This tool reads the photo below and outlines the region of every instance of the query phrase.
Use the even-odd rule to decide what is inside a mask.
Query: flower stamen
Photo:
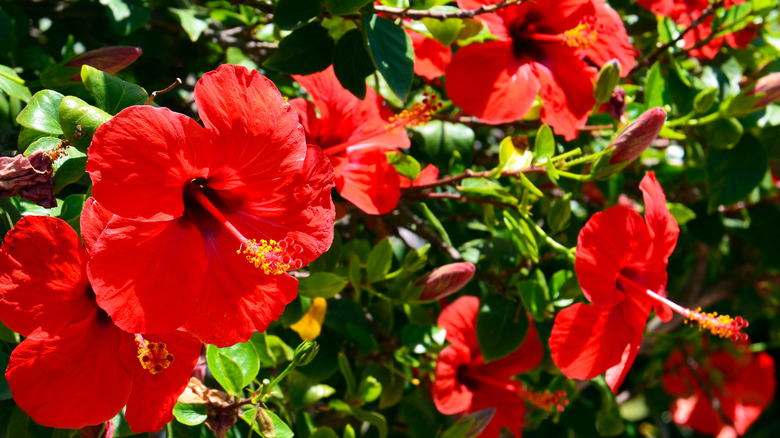
[[[165,343],[161,342],[150,342],[144,339],[140,334],[136,334],[134,339],[138,347],[138,359],[142,367],[147,370],[152,374],[157,374],[170,366],[175,357],[168,351]]]
[[[390,123],[384,129],[395,133],[398,128],[422,126],[431,120],[431,115],[439,110],[443,107],[442,103],[437,101],[438,96],[424,92],[422,101],[414,104],[410,109],[405,109],[388,119]]]
[[[563,42],[569,47],[576,48],[586,49],[592,46],[597,41],[598,35],[595,26],[596,22],[596,18],[592,16],[587,16],[575,27],[564,32],[560,36]]]
[[[548,390],[541,392],[528,391],[525,386],[523,384],[517,388],[516,393],[527,402],[539,409],[548,411],[554,409],[562,413],[568,405],[567,392],[562,390],[554,392],[554,393]]]

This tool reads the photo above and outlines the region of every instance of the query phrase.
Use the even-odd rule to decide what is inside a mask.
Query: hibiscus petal
[[[654,242],[653,251],[653,257],[662,258],[665,262],[674,250],[680,230],[676,221],[669,211],[666,205],[666,198],[662,188],[656,179],[653,171],[646,174],[639,186],[643,193],[645,205],[645,219]]]
[[[232,213],[227,213],[226,218],[248,238],[282,241],[285,237],[289,237],[302,247],[303,252],[295,256],[304,266],[329,249],[333,239],[333,225],[335,218],[335,211],[330,190],[335,186],[333,170],[328,159],[319,147],[309,146],[304,167],[300,173],[274,189],[267,187],[257,190],[242,192],[245,203]]]
[[[207,176],[200,155],[203,128],[189,117],[166,109],[147,106],[133,106],[127,108],[105,123],[97,130],[90,146],[87,168],[93,183],[93,196],[108,210],[123,217],[156,220],[168,220],[181,216],[184,210],[183,188],[194,178]]]
[[[484,23],[495,37],[502,40],[510,40],[509,30],[507,24],[503,18],[503,15],[507,13],[506,9],[510,9],[509,13],[514,13],[515,8],[509,7],[507,8],[503,8],[497,13],[480,14],[475,16],[476,19]],[[460,9],[465,10],[474,10],[484,5],[492,4],[498,2],[491,0],[457,0],[457,3]]]
[[[535,100],[539,87],[539,82],[529,62],[520,62],[513,56],[512,41],[492,41],[487,43],[475,43],[462,48],[456,52],[447,70],[446,91],[453,103],[487,123],[495,124],[512,122],[525,116]]]
[[[174,358],[169,367],[158,373],[152,374],[141,366],[138,359],[136,343],[131,340],[124,340],[122,346],[125,363],[133,376],[133,385],[127,403],[125,418],[132,430],[137,433],[157,431],[173,419],[172,409],[188,384],[192,371],[197,363],[203,344],[187,333],[180,330],[171,334],[163,335],[153,335],[144,338],[149,342],[164,342],[168,351]]]
[[[585,50],[586,57],[598,66],[602,66],[612,59],[618,59],[621,65],[621,76],[626,77],[633,68],[635,60],[634,49],[629,40],[624,24],[618,13],[601,0],[594,0],[596,23],[597,38],[596,42]]]
[[[205,239],[207,256],[209,263],[196,306],[186,324],[188,331],[204,342],[221,347],[229,346],[248,340],[254,332],[265,331],[269,324],[279,318],[286,305],[294,299],[297,294],[297,281],[287,273],[276,275],[265,275],[263,271],[245,260],[245,256],[236,254],[235,238],[226,231],[219,229],[210,232]]]
[[[196,83],[194,97],[199,113],[212,140],[213,147],[204,151],[209,168],[208,186],[216,190],[221,190],[267,183],[287,174],[295,173],[302,167],[306,152],[304,133],[294,110],[285,101],[273,83],[255,70],[249,71],[245,67],[225,64],[205,75]]]
[[[6,375],[15,402],[39,424],[50,427],[73,429],[102,423],[114,417],[126,403],[131,387],[131,379],[121,359],[118,349],[123,337],[130,337],[121,331],[97,308],[83,320],[67,326],[55,338],[37,340],[28,338],[15,348],[12,354]]]
[[[617,393],[618,388],[621,385],[636,357],[642,342],[643,330],[641,329],[633,329],[633,337],[629,344],[625,346],[620,363],[610,368],[606,371],[605,378],[607,384],[613,393]],[[647,315],[641,321],[646,322]],[[626,317],[629,315],[623,315]]]
[[[650,239],[645,222],[638,213],[626,207],[617,206],[593,215],[580,232],[576,252],[575,271],[586,298],[592,302],[605,308],[610,308],[624,299],[624,294],[617,289],[617,278],[621,270],[632,258],[639,248],[646,246]]]
[[[479,308],[479,298],[472,296],[462,296],[441,311],[436,325],[446,330],[446,340],[453,344],[460,344],[466,346],[470,351],[480,352],[476,336],[476,328],[477,316]]]
[[[414,49],[414,73],[429,80],[433,80],[443,75],[447,66],[451,60],[452,52],[449,47],[445,47],[442,43],[435,39],[429,38],[424,35],[406,28],[406,33],[410,36]]]
[[[38,339],[55,336],[68,324],[82,320],[96,308],[89,286],[85,267],[88,256],[74,230],[65,222],[59,219],[43,216],[26,216],[21,218],[7,234],[0,250],[0,318],[8,327],[24,336]]]
[[[108,226],[92,249],[92,257],[88,266],[88,272],[99,306],[107,311],[117,325],[130,333],[169,333],[182,326],[194,307],[207,264],[201,235],[199,230],[185,218],[167,222],[154,222],[132,221],[117,216],[109,222]]]
[[[340,195],[368,214],[386,214],[396,207],[400,198],[400,181],[397,171],[388,161],[384,152],[368,150],[361,153],[350,153],[348,159],[337,161],[335,168],[336,178],[335,184]]]
[[[529,327],[523,342],[517,350],[503,358],[481,365],[478,370],[479,374],[492,377],[497,380],[505,380],[509,382],[509,379],[514,376],[531,370],[541,363],[544,357],[544,350],[533,321],[528,315]]]
[[[599,306],[577,303],[560,311],[556,317],[549,342],[553,361],[566,376],[573,379],[589,379],[603,373],[613,366],[620,364],[625,348],[634,338],[634,329],[624,318],[622,311],[617,307],[607,311]]]
[[[88,252],[97,241],[100,235],[105,230],[110,219],[115,215],[100,205],[94,197],[91,197],[86,200],[80,216],[80,227],[81,235]]]
[[[490,386],[484,386],[475,391],[469,413],[490,408],[495,408],[496,412],[488,425],[479,436],[481,438],[498,438],[502,428],[507,428],[512,432],[512,436],[521,436],[521,430],[524,424],[525,414],[525,402],[514,392]]]
[[[432,390],[434,403],[439,411],[443,414],[448,415],[460,413],[469,409],[471,405],[473,394],[458,378],[458,368],[462,365],[468,364],[471,358],[471,354],[468,348],[460,344],[454,344],[441,351],[438,358],[435,371],[435,378]]]

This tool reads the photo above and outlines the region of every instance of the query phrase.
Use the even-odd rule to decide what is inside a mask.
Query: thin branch
[[[468,169],[461,174],[448,177],[426,184],[409,187],[402,190],[403,194],[410,192],[419,191],[432,188],[447,186],[455,186],[459,182],[467,178],[485,178],[493,176],[493,171],[491,170],[476,172]],[[515,171],[502,171],[500,175],[502,177],[510,177],[517,178],[520,173],[547,172],[545,167],[529,167],[527,168]]]
[[[426,222],[418,217],[403,204],[399,203],[396,210],[402,216],[415,224],[418,229],[416,231],[436,244],[440,248],[449,254],[452,259],[456,261],[462,260],[462,256],[458,250],[447,243],[436,233],[430,229]]]
[[[493,205],[502,208],[517,209],[517,205],[499,201],[485,197],[471,197],[457,193],[445,192],[435,192],[433,193],[406,193],[402,196],[412,199],[446,199],[457,200],[463,202],[473,202]]]
[[[502,8],[522,3],[524,0],[505,0],[498,3],[489,5],[482,5],[481,7],[471,10],[461,10],[450,12],[443,12],[427,10],[416,10],[378,5],[374,5],[374,11],[391,18],[410,18],[414,19],[431,18],[442,20],[450,18],[472,18],[481,14],[494,12]]]
[[[701,15],[696,19],[674,39],[660,46],[658,46],[642,60],[638,62],[634,69],[645,67],[650,65],[662,54],[669,48],[677,44],[689,32],[695,28],[716,12],[716,10],[724,5],[724,0],[720,0],[709,5],[703,10]]]

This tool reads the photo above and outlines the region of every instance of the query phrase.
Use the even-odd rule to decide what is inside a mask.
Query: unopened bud
[[[624,114],[625,110],[627,106],[626,95],[626,91],[622,88],[616,87],[613,92],[609,101],[605,105],[608,111],[612,117],[616,120],[620,120]]]
[[[660,107],[656,107],[647,111],[640,116],[619,133],[611,145],[615,150],[609,164],[625,163],[626,165],[639,157],[644,150],[648,148],[653,141],[657,138],[662,128],[666,118],[666,111]]]
[[[470,281],[474,274],[476,269],[475,265],[470,262],[459,262],[442,266],[435,269],[420,279],[416,284],[423,287],[420,297],[421,300],[437,300],[452,294],[460,290]]]
[[[298,346],[295,351],[293,361],[296,366],[304,366],[310,363],[314,359],[317,354],[319,350],[319,346],[317,342],[313,341],[305,341]]]
[[[464,436],[467,438],[474,438],[480,436],[480,435],[491,421],[495,414],[497,408],[489,408],[471,413],[460,418],[455,424],[470,424],[469,429]]]
[[[716,100],[719,91],[717,87],[714,87],[703,90],[696,95],[693,102],[693,107],[695,112],[699,114],[703,114],[707,112],[712,107]]]
[[[599,75],[594,88],[594,98],[598,104],[603,104],[609,101],[612,97],[613,92],[615,88],[619,83],[621,70],[620,64],[617,59],[612,59],[602,66],[599,72]]]
[[[54,184],[52,173],[52,157],[45,151],[39,150],[27,157],[20,155],[12,157],[0,157],[0,198],[10,197],[18,195],[35,203],[45,208],[51,208],[57,205],[53,192]]]
[[[74,58],[64,65],[71,67],[81,67],[85,64],[109,74],[118,72],[134,62],[142,53],[141,48],[128,46],[110,46],[86,52]],[[81,77],[80,73],[75,75],[70,79],[73,81],[80,81]]]
[[[775,72],[759,78],[752,89],[745,94],[748,95],[755,95],[761,93],[765,94],[753,105],[753,108],[761,108],[777,101],[780,97],[780,72]]]

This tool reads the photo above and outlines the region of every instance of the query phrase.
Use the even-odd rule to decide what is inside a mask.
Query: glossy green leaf
[[[529,326],[529,322],[524,310],[518,307],[517,302],[498,295],[491,294],[481,299],[477,322],[477,340],[486,363],[507,356],[518,348],[524,340]]]
[[[288,425],[274,413],[269,410],[261,408],[260,413],[255,406],[241,413],[241,418],[249,424],[251,424],[254,431],[265,438],[293,438],[294,434]]]
[[[125,36],[129,35],[147,23],[151,17],[151,11],[147,5],[141,0],[100,0],[101,4],[108,6],[107,13],[111,27],[120,36]]]
[[[715,103],[718,96],[719,89],[716,87],[712,87],[707,89],[703,90],[696,95],[694,99],[693,106],[694,110],[699,114],[703,114],[709,111]]]
[[[389,152],[387,155],[388,162],[393,165],[398,174],[408,178],[413,181],[417,178],[421,170],[421,165],[417,160],[410,155],[397,152]]]
[[[766,154],[760,143],[752,135],[744,135],[741,140],[734,148],[725,150],[712,148],[707,151],[707,183],[709,188],[708,211],[715,211],[719,205],[731,205],[741,200],[746,196],[760,183],[767,171],[768,162]]]
[[[306,277],[299,279],[299,293],[310,298],[321,297],[326,299],[331,298],[340,292],[349,283],[348,279],[333,273],[323,272],[318,272]]]
[[[336,390],[331,386],[319,383],[296,370],[292,370],[286,378],[286,384],[289,391],[288,396],[290,402],[294,409],[303,409],[317,402],[334,394]]]
[[[11,68],[4,65],[0,65],[0,89],[8,95],[27,102],[31,99],[31,94],[29,88],[25,85],[25,81],[19,77],[17,73]]]
[[[15,120],[24,127],[48,134],[55,135],[61,135],[63,131],[60,125],[59,116],[59,109],[64,97],[62,94],[52,90],[43,90],[36,93],[30,99],[27,105],[19,114]]]
[[[430,31],[434,38],[438,40],[443,46],[449,46],[458,39],[460,32],[464,26],[464,20],[457,18],[449,18],[445,20],[441,20],[433,18],[423,18],[422,21],[426,28]]]
[[[265,67],[289,74],[307,75],[324,70],[331,64],[333,50],[335,45],[327,30],[316,23],[311,23],[292,32],[279,43],[279,48],[263,63]]]
[[[328,11],[334,15],[347,15],[359,12],[361,8],[371,2],[371,0],[325,0],[325,4]]]
[[[400,99],[405,100],[411,87],[413,76],[414,54],[410,37],[399,27],[390,20],[373,15],[368,15],[363,17],[363,29],[365,41],[375,65],[393,91]]]
[[[207,351],[207,363],[214,377],[227,392],[233,395],[238,395],[245,386],[254,379],[259,369],[260,362],[257,353],[251,343],[252,342],[248,342],[221,349],[209,344]]]
[[[59,123],[66,139],[72,139],[79,126],[81,126],[81,135],[71,142],[72,146],[82,152],[86,152],[94,134],[101,125],[113,117],[104,111],[88,104],[79,98],[72,96],[68,96],[63,98],[59,107]]]
[[[536,321],[541,322],[546,319],[545,310],[546,310],[547,300],[544,289],[536,280],[524,280],[517,284],[517,292],[524,306]]]
[[[178,402],[173,406],[173,415],[179,422],[186,425],[193,426],[203,423],[208,418],[207,409],[207,405],[204,403],[189,404]]]
[[[87,65],[83,65],[81,72],[82,81],[89,92],[95,99],[98,107],[110,114],[115,115],[123,109],[133,105],[142,105],[147,101],[149,96],[143,88],[137,85],[126,82],[118,78]]]
[[[366,264],[367,278],[370,282],[378,281],[384,278],[389,271],[391,267],[393,256],[392,247],[388,239],[384,239],[375,246],[371,251],[368,256]]]
[[[365,99],[366,93],[366,78],[376,70],[370,55],[366,50],[361,33],[358,29],[352,29],[344,34],[339,40],[335,47],[333,54],[333,65],[336,76],[343,87],[360,99]]]
[[[380,438],[386,438],[388,433],[388,427],[387,422],[384,416],[376,412],[364,410],[350,405],[340,400],[332,400],[329,404],[330,407],[335,410],[352,416],[361,421],[367,422],[373,426],[376,427]]]
[[[322,12],[321,0],[279,0],[275,8],[273,16],[273,21],[280,29],[287,30],[294,30],[308,23]]]
[[[534,151],[534,156],[537,161],[547,158],[550,158],[555,152],[556,145],[552,130],[549,125],[543,124],[538,130],[535,138]]]
[[[719,149],[727,149],[732,147],[738,143],[744,132],[744,128],[736,118],[730,118],[728,119],[719,119],[704,126],[703,130],[707,145]]]
[[[645,82],[645,111],[649,110],[655,107],[663,107],[671,103],[670,91],[667,83],[667,79],[662,72],[660,63],[656,62],[649,70]]]
[[[428,254],[431,248],[431,244],[427,244],[419,248],[410,250],[405,256],[402,262],[403,269],[410,272],[414,272],[418,271],[426,266],[428,259]]]
[[[208,21],[201,18],[196,15],[196,11],[192,9],[185,9],[169,8],[169,10],[175,17],[189,37],[192,42],[197,41],[205,30],[209,27]]]
[[[317,428],[315,432],[311,434],[309,438],[339,438],[335,431],[332,428],[325,426]]]
[[[679,225],[683,225],[692,220],[696,218],[696,214],[689,208],[682,204],[678,203],[667,203],[667,207],[674,218]]]

